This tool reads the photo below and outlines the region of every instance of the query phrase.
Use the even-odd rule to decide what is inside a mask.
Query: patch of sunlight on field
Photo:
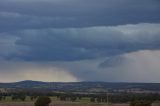
[[[27,102],[31,101],[30,96],[26,96],[25,101],[29,101]]]
[[[112,104],[108,106],[130,106],[130,105],[126,103],[127,104]]]
[[[5,100],[3,101],[7,102],[11,102],[12,100],[11,96],[6,96]]]
[[[77,98],[78,99],[74,102],[76,102],[89,103],[90,102],[90,98],[86,97],[82,97],[81,99]],[[60,99],[55,96],[52,96],[50,97],[53,102],[56,101],[60,101]],[[70,101],[68,98],[66,101]]]
[[[12,98],[11,96],[6,96],[4,100],[0,101],[2,102],[14,102],[15,101],[16,102],[23,102],[20,100],[15,100],[13,101]],[[31,102],[31,100],[29,96],[26,96],[25,102]]]
[[[55,96],[51,96],[53,97],[50,97],[52,101],[58,101],[59,99]]]
[[[90,98],[86,97],[84,97],[79,100],[78,101],[78,102],[89,103],[90,102]]]

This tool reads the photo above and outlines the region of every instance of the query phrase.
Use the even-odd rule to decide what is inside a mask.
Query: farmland
[[[84,97],[80,99],[82,100],[79,100],[79,99],[73,102],[74,101],[65,100],[67,101],[62,101],[55,97],[50,97],[52,101],[50,105],[48,106],[107,106],[107,103],[105,102],[92,102],[91,103],[90,98]],[[35,100],[31,100],[29,96],[26,97],[25,101],[18,100],[14,101],[12,99],[10,96],[7,96],[5,100],[1,100],[0,102],[0,106],[34,106],[34,104]],[[123,103],[113,103],[109,102],[109,106],[130,106],[129,102]],[[160,102],[156,101],[152,103],[152,106],[160,106]]]
[[[39,96],[46,96],[50,98],[52,102],[51,102],[50,106],[107,106],[107,103],[109,103],[109,106],[130,106],[130,103],[137,101],[143,102],[147,103],[148,102],[153,105],[151,106],[160,106],[160,103],[154,101],[160,101],[160,87],[159,89],[160,84],[156,83],[157,84],[147,83],[148,84],[142,83],[116,83],[94,82],[90,82],[68,83],[47,83],[43,82],[27,81],[22,81],[24,82],[8,83],[1,83],[0,86],[0,106],[34,106],[34,102],[36,101]]]
[[[59,92],[75,92],[82,93],[87,92],[85,93],[102,92],[123,92],[140,93],[155,93],[160,92],[160,84],[158,83],[120,83],[102,82],[70,82],[66,83],[58,82],[46,82],[32,81],[26,80],[28,81],[23,81],[11,83],[0,83],[0,92],[8,92],[16,90],[32,90],[43,92],[49,91],[50,92],[56,91]]]
[[[107,106],[107,104],[105,103],[88,103],[74,102],[67,102],[55,101],[51,103],[50,106]],[[34,106],[34,102],[2,102],[4,103],[0,103],[0,106]],[[129,106],[129,104],[111,104],[108,106]]]
[[[105,103],[88,103],[74,102],[65,102],[59,101],[55,101],[51,103],[50,106],[107,106],[107,104]],[[34,106],[34,102],[0,102],[0,106]],[[109,104],[109,106],[129,106],[129,104],[127,103],[117,103],[113,104]],[[160,106],[160,103],[153,103],[152,106]]]
[[[105,103],[88,103],[74,102],[67,102],[55,101],[51,103],[50,106],[107,106],[107,104]],[[34,106],[34,102],[0,102],[0,106]],[[113,104],[109,104],[109,106],[129,106],[129,104],[127,103],[117,103]],[[160,103],[153,103],[152,106],[160,106]]]

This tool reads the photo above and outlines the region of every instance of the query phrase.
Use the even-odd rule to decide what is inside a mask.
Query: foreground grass
[[[64,101],[66,102],[60,101],[54,101],[49,105],[52,106],[107,106],[107,104],[105,103],[86,103],[78,102],[74,102]],[[0,103],[0,106],[34,106],[34,102],[2,102],[4,103]],[[108,106],[130,106],[127,104],[111,104]]]
[[[15,100],[13,101],[11,96],[6,96],[5,100],[2,99],[0,102],[32,102],[32,101],[29,96],[26,96],[26,97],[25,101],[17,100]]]
[[[88,97],[83,97],[80,99],[76,98],[78,99],[74,102],[68,101],[70,100],[66,101],[60,101],[59,98],[58,98],[54,96],[53,96],[51,97],[50,97],[52,101],[53,102],[49,105],[52,106],[107,106],[107,104],[105,103],[94,103],[90,102],[90,98]],[[16,100],[13,101],[11,96],[7,96],[5,99],[5,100],[0,101],[0,106],[34,106],[34,104],[35,100],[32,101],[28,95],[25,100],[26,101]],[[130,106],[127,104],[109,104],[109,106]]]
[[[24,101],[18,100],[12,100],[12,97],[10,96],[6,96],[4,101],[4,99],[3,98],[0,102],[22,102]],[[80,99],[77,98],[76,102],[88,102],[86,103],[90,102],[90,98],[88,97],[84,97]],[[50,97],[52,101],[60,101],[60,99],[55,96],[52,96]],[[31,102],[35,100],[31,100],[29,96],[26,96],[26,98],[24,102]],[[65,100],[68,101],[70,100]]]
[[[82,97],[81,99],[78,99],[74,102],[68,101],[70,100],[66,101],[60,101],[59,98],[58,98],[54,96],[50,97],[52,101],[53,102],[49,105],[52,106],[107,106],[107,104],[105,103],[96,103],[90,102],[90,98],[86,97]],[[0,101],[0,106],[34,106],[34,102],[35,100],[32,101],[28,95],[25,100],[25,101],[18,100],[14,101],[12,99],[10,96],[7,96],[5,99],[5,100]],[[129,104],[128,103],[120,104],[113,104],[109,103],[109,106],[129,106]],[[158,101],[157,101],[153,103],[152,106],[160,106],[160,102]]]
[[[160,101],[157,101],[153,103],[152,106],[160,106]]]

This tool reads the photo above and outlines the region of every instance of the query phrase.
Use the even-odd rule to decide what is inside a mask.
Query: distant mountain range
[[[160,92],[160,83],[127,83],[103,82],[45,82],[35,81],[27,80],[25,81],[16,82],[10,83],[0,83],[0,88],[3,89],[19,89],[24,90],[31,89],[47,91],[52,91],[69,92],[138,92],[136,93],[142,92],[140,93],[147,92]]]

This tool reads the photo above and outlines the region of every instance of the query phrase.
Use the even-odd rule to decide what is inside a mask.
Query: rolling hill
[[[7,89],[19,89],[24,90],[31,89],[35,90],[34,89],[46,91],[53,91],[70,92],[68,91],[77,92],[135,92],[139,93],[148,92],[160,92],[160,83],[127,83],[103,82],[45,82],[35,81],[27,80],[25,81],[16,82],[10,83],[0,83],[0,88]]]

